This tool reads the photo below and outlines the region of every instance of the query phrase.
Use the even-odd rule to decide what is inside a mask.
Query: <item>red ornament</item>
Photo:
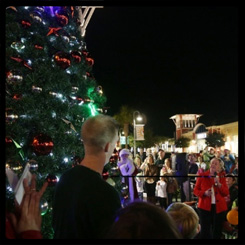
[[[67,69],[70,65],[71,63],[69,54],[67,54],[61,51],[60,51],[56,53],[54,57],[54,59],[57,65],[61,67],[63,69]]]
[[[38,45],[35,45],[35,48],[41,50],[43,50],[43,47]]]
[[[54,35],[59,36],[58,31],[63,28],[59,27],[57,28],[49,27],[49,33],[48,31],[47,36],[51,35],[52,34],[56,34]]]
[[[32,67],[29,66],[28,63],[21,58],[17,57],[10,57],[11,59],[23,64],[24,66],[31,70],[32,70]]]
[[[89,66],[95,65],[94,64],[94,60],[91,58],[86,57],[86,61]]]
[[[47,155],[52,151],[54,144],[51,138],[51,137],[48,136],[44,134],[41,133],[39,134],[33,138],[32,142],[31,146],[32,145],[34,152],[37,156],[43,155]]]
[[[12,145],[13,141],[12,140],[9,136],[6,136],[5,139],[6,146]]]
[[[71,55],[76,63],[80,63],[82,59],[82,55],[80,51],[73,51],[72,50]]]
[[[88,52],[84,50],[83,49],[82,54],[85,58],[86,57],[88,56],[89,52]]]
[[[91,79],[95,79],[93,75],[91,73],[87,72],[86,71],[86,76]]]
[[[51,174],[50,174],[46,177],[47,183],[48,181],[48,186],[55,186],[57,182],[58,181],[56,176]]]
[[[64,26],[68,24],[68,17],[67,13],[63,10],[59,10],[57,11],[56,11],[55,15],[57,19],[57,21],[59,25]]]
[[[32,24],[28,21],[26,21],[22,20],[21,23],[24,28],[29,28],[31,25]]]
[[[15,100],[19,100],[22,99],[22,95],[20,94],[14,94],[12,98]]]
[[[74,7],[73,6],[69,7],[71,8],[71,13],[73,19],[74,16]]]

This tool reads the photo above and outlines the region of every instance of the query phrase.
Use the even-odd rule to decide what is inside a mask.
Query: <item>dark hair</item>
[[[182,238],[182,237],[177,228],[175,223],[171,217],[171,216],[166,213],[166,211],[155,205],[148,202],[136,201],[131,203],[127,206],[125,208],[121,208],[118,212],[115,220],[106,237],[110,239],[178,239]]]
[[[236,176],[235,178],[234,174],[230,173],[228,174],[226,174],[225,177],[230,177],[234,180],[232,181],[236,181]]]

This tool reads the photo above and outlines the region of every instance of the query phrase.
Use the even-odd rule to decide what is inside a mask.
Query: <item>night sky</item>
[[[199,121],[207,126],[223,124],[238,120],[238,9],[234,7],[174,7],[166,6],[152,7],[128,6],[116,7],[106,6],[102,9],[96,9],[88,25],[85,39],[88,50],[95,61],[93,73],[98,83],[102,86],[107,99],[107,104],[110,108],[108,114],[112,115],[118,113],[121,105],[128,105],[145,114],[147,118],[146,126],[152,129],[156,135],[161,135],[173,137],[175,126],[170,117],[176,114],[188,113],[193,114],[203,114]]]
[[[156,135],[161,135],[173,137],[175,126],[170,117],[176,114],[186,113],[195,114],[203,114],[199,121],[207,126],[223,124],[238,120],[238,11],[237,7],[171,7],[167,6],[153,7],[127,6],[117,7],[106,6],[102,9],[96,9],[88,25],[85,39],[88,50],[95,61],[93,73],[98,83],[102,86],[107,99],[107,104],[110,108],[108,114],[118,113],[121,105],[128,105],[145,114],[147,118],[146,126],[152,129]]]

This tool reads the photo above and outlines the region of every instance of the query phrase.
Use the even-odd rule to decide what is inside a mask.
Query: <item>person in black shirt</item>
[[[113,222],[114,216],[117,210],[121,208],[120,198],[118,192],[102,178],[102,172],[105,164],[108,163],[118,140],[118,133],[119,125],[113,118],[103,115],[99,115],[89,118],[85,121],[82,127],[81,134],[84,146],[85,155],[80,164],[65,172],[61,177],[56,187],[53,206],[53,219],[54,239],[102,239]]]
[[[164,166],[165,162],[165,151],[163,149],[159,149],[158,153],[158,157],[156,161],[155,160],[155,164],[158,168],[158,174],[160,175],[161,168]]]
[[[181,202],[185,202],[186,200],[186,195],[185,195],[183,183],[187,181],[188,181],[188,168],[187,161],[186,157],[187,153],[177,153],[176,156],[176,177],[178,184],[180,188],[181,198]]]

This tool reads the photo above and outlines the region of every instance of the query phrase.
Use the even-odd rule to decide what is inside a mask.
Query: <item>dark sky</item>
[[[185,6],[181,7],[173,6],[144,7],[136,6],[127,7],[123,6],[119,7],[106,6],[102,9],[96,9],[87,27],[85,40],[88,50],[95,61],[93,69],[93,74],[97,81],[102,87],[107,99],[107,104],[110,108],[108,114],[112,115],[118,113],[121,105],[128,105],[145,114],[147,118],[146,127],[152,128],[154,134],[172,137],[176,127],[170,117],[176,114],[203,114],[199,121],[208,126],[226,123],[238,120],[238,7],[191,7]]]

